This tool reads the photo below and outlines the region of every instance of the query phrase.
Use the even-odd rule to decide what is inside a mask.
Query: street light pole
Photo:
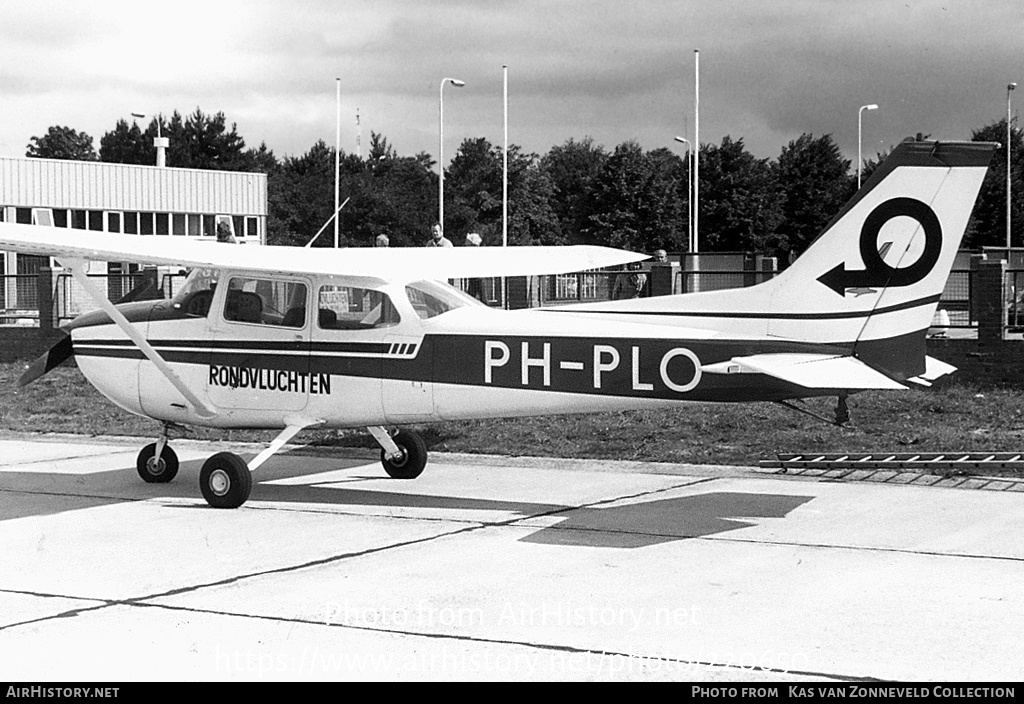
[[[878,105],[874,104],[860,106],[858,113],[858,151],[857,174],[857,185],[859,190],[861,185],[862,159],[862,115],[864,110],[874,110],[878,108]]]
[[[694,174],[693,179],[693,202],[692,219],[693,245],[691,253],[696,254],[699,248],[699,161],[700,91],[699,50],[694,49],[695,59],[695,89],[694,98],[695,130],[693,143],[696,148],[693,152],[692,161]],[[694,266],[697,267],[697,260],[694,258]]]
[[[1007,85],[1007,129],[1006,152],[1006,244],[1008,251],[1011,246],[1011,151],[1011,138],[1012,134],[1011,127],[1011,93],[1015,89],[1017,84],[1012,82]],[[1009,251],[1006,256],[1009,257]]]
[[[169,139],[163,138],[161,133],[160,114],[154,117],[157,128],[157,136],[154,140],[154,146],[157,150],[156,161],[156,167],[166,167],[166,150],[169,146]],[[145,119],[148,114],[132,112],[132,116],[139,119]]]
[[[507,246],[508,234],[508,66],[503,64],[503,160],[502,213],[502,247]]]
[[[442,236],[444,232],[444,153],[443,146],[444,142],[443,129],[443,88],[447,82],[456,87],[461,87],[465,85],[464,81],[448,77],[445,77],[441,82],[439,90],[439,217],[438,224],[440,225]]]
[[[687,148],[688,193],[688,250],[693,252],[693,221],[692,202],[693,186],[692,188],[693,172],[692,166],[693,154],[692,147],[689,141],[685,138],[680,136],[676,136],[675,141],[686,144]]]
[[[334,249],[339,248],[340,232],[339,218],[340,184],[340,154],[341,114],[340,85],[340,78],[336,78],[336,130],[334,178]]]

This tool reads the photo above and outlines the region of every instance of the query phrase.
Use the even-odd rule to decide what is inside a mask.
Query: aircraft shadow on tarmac
[[[322,461],[308,460],[262,472],[251,498],[259,502],[310,503],[343,506],[502,512],[511,515],[494,521],[498,523],[540,516],[562,521],[519,539],[527,543],[589,547],[635,548],[712,535],[753,526],[759,518],[782,518],[814,497],[805,496],[732,492],[711,492],[602,507],[565,505],[437,495],[359,488],[361,480],[381,478],[349,474],[340,480],[336,479],[293,484],[267,483],[271,480],[300,477],[316,472]],[[86,475],[0,473],[0,488],[11,490],[0,505],[0,520],[60,513],[133,500],[164,497],[184,498],[196,497],[197,505],[168,504],[175,508],[211,510],[197,494],[196,480],[201,462],[183,462],[178,478],[169,485],[146,485],[136,481],[134,467]],[[338,469],[338,460],[327,463],[333,469]],[[24,485],[33,481],[35,491]],[[130,482],[130,498],[125,494]],[[411,485],[402,481],[403,490]]]

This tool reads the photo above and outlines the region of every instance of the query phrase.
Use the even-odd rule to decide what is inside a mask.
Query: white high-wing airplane
[[[389,434],[383,426],[437,421],[660,407],[682,401],[782,401],[817,396],[839,396],[866,389],[904,389],[908,382],[926,385],[954,368],[925,355],[925,337],[995,147],[992,143],[907,142],[899,145],[805,253],[778,277],[748,288],[517,311],[490,310],[439,279],[570,272],[638,261],[646,256],[598,247],[354,249],[335,250],[214,244],[180,239],[117,235],[0,223],[0,249],[55,256],[101,307],[66,326],[71,336],[35,362],[22,379],[25,384],[73,354],[87,379],[119,407],[163,423],[161,437],[140,452],[136,468],[146,482],[170,482],[179,467],[168,437],[180,425],[281,430],[267,448],[248,463],[233,453],[216,453],[201,467],[200,484],[205,499],[215,507],[238,507],[250,496],[253,472],[304,427],[366,427],[381,446],[383,467],[392,478],[418,477],[428,459],[424,441],[409,429]],[[112,305],[84,273],[90,259],[194,267],[182,289],[173,299]]]

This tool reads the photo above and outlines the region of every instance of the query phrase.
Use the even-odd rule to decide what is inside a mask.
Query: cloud
[[[513,141],[536,153],[586,134],[608,147],[636,138],[647,149],[670,145],[673,135],[693,132],[694,48],[701,49],[701,141],[718,143],[725,134],[741,138],[757,156],[772,157],[803,132],[832,133],[848,157],[856,154],[857,108],[875,102],[881,107],[864,118],[866,152],[884,148],[919,130],[944,138],[969,138],[970,130],[1001,118],[1007,81],[1024,79],[1024,62],[1018,50],[1019,11],[1015,0],[990,0],[982,6],[962,1],[814,0],[762,3],[728,0],[712,3],[689,0],[519,0],[374,1],[183,0],[170,6],[103,0],[86,3],[8,0],[0,33],[0,83],[8,102],[0,107],[0,143],[17,144],[55,124],[68,124],[98,137],[131,111],[224,111],[251,145],[264,141],[278,154],[304,153],[318,138],[333,143],[335,78],[341,78],[344,148],[355,150],[355,110],[360,109],[366,145],[370,130],[384,133],[401,153],[437,152],[437,93],[443,76],[465,79],[465,89],[445,89],[446,154],[452,155],[461,138],[483,136],[498,144],[502,128],[502,64],[509,65],[510,128]]]

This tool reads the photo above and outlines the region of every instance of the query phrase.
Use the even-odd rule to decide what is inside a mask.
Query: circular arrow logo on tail
[[[847,288],[874,287],[901,287],[915,284],[927,276],[938,261],[942,246],[942,230],[937,216],[930,206],[918,200],[910,198],[893,198],[879,205],[865,218],[860,237],[860,254],[866,268],[862,270],[848,270],[843,262],[819,277],[819,281],[844,297]],[[877,238],[882,228],[889,220],[901,216],[910,217],[919,223],[925,234],[924,250],[918,260],[908,267],[900,268],[891,266],[884,261],[878,249]]]

